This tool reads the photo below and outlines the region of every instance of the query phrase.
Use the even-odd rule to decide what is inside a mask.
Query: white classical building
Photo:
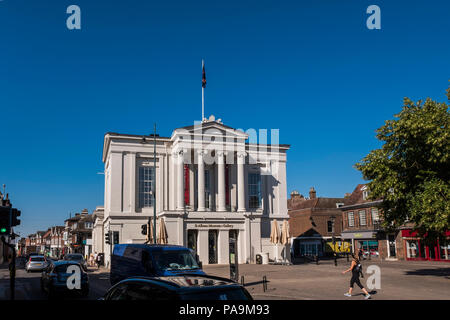
[[[103,225],[103,235],[110,230],[120,243],[143,243],[146,237],[141,234],[141,226],[153,216],[154,194],[156,203],[157,224],[164,218],[169,244],[185,245],[195,250],[203,264],[229,264],[229,237],[237,238],[239,263],[254,263],[256,254],[268,252],[270,259],[280,258],[283,250],[270,243],[271,223],[275,218],[281,228],[282,221],[290,219],[287,212],[286,167],[286,155],[289,145],[278,145],[277,129],[272,135],[271,144],[256,142],[256,130],[236,130],[211,117],[200,124],[175,129],[170,137],[133,135],[107,132],[104,137],[103,160],[105,167],[105,183],[104,216],[95,223]],[[95,243],[100,238],[95,236],[94,248],[103,248],[105,255],[105,264],[109,264],[111,246],[106,244],[104,236],[102,246]],[[156,142],[156,175],[154,175],[154,138]]]

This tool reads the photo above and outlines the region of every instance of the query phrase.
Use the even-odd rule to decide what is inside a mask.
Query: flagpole
[[[202,84],[202,115],[201,122],[203,122],[204,116],[204,87]],[[204,67],[204,61],[202,58],[202,71]]]

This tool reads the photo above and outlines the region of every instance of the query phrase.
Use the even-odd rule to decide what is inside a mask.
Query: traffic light
[[[105,235],[105,240],[106,244],[111,244],[110,234],[109,230]]]
[[[13,227],[19,225],[20,225],[20,219],[16,218],[19,217],[21,215],[21,211],[16,209],[17,208],[13,208],[12,210],[12,214],[11,225]]]
[[[11,230],[10,225],[11,227],[10,220],[10,216],[11,212],[10,211],[10,207],[2,206],[0,206],[0,235],[9,235]]]
[[[143,235],[147,235],[147,224],[143,224],[142,226],[141,224],[141,234]]]
[[[114,231],[113,234],[113,244],[119,244],[119,233],[118,231]]]

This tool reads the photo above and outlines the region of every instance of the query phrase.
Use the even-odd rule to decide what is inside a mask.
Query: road
[[[355,287],[354,296],[350,298],[344,297],[343,293],[347,291],[350,275],[344,275],[340,273],[350,265],[345,259],[340,259],[337,268],[332,261],[321,261],[319,265],[313,263],[294,265],[261,265],[249,264],[239,265],[240,276],[244,276],[245,286],[254,299],[285,300],[299,299],[304,300],[363,300],[364,298],[360,289]],[[363,261],[363,268],[366,275],[362,282],[365,286],[370,275],[366,273],[368,265],[377,265],[381,272],[381,287],[373,291],[372,300],[420,300],[427,299],[450,300],[450,263],[442,262],[392,262],[376,260],[371,261]],[[41,273],[27,273],[22,266],[18,266],[16,274],[16,300],[40,300],[47,299],[47,295],[40,290],[40,279]],[[105,269],[89,269],[90,294],[84,298],[72,295],[59,296],[58,299],[96,300],[103,296],[110,287],[109,278],[109,272]],[[0,270],[0,300],[9,299],[9,271],[5,265]],[[207,274],[225,277],[229,277],[229,265],[205,265],[204,270]],[[262,280],[263,276],[267,277],[268,283],[267,290],[263,290]]]
[[[48,299],[47,294],[41,290],[40,282],[41,272],[26,272],[23,265],[19,263],[16,270],[16,285],[15,296],[16,300],[44,300]],[[97,270],[94,268],[88,270],[90,286],[90,291],[88,297],[83,297],[73,294],[59,295],[57,299],[97,300],[103,296],[110,287],[109,278],[109,273],[104,270]],[[10,299],[10,288],[9,271],[6,265],[3,265],[0,269],[0,300],[5,300]]]

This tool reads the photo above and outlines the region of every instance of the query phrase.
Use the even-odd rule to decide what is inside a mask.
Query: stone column
[[[225,187],[225,169],[224,156],[224,152],[220,151],[218,153],[218,206],[217,211],[226,211],[226,206]]]
[[[177,170],[177,206],[177,210],[184,210],[184,163],[183,154],[184,154],[183,150],[180,150],[177,155],[177,157],[176,161],[178,169]]]
[[[197,211],[205,211],[205,173],[204,162],[203,158],[204,152],[203,150],[199,150],[197,151],[198,155],[198,205]]]
[[[218,264],[229,264],[229,230],[219,230],[218,235]]]
[[[129,155],[130,163],[130,189],[129,202],[130,212],[135,214],[136,210],[136,189],[137,191],[136,184],[136,153],[132,151]]]
[[[245,152],[239,152],[237,155],[237,189],[238,197],[237,195],[238,201],[238,212],[244,212],[246,211],[245,198],[244,171],[245,157]]]

